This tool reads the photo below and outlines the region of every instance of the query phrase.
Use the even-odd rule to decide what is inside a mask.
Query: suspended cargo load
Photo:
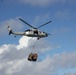
[[[37,61],[38,56],[37,53],[30,53],[28,57],[28,60],[31,61]]]
[[[33,53],[31,53],[30,55],[29,53],[28,60],[31,61],[32,61]]]
[[[33,54],[32,62],[33,61],[37,61],[38,56],[36,52],[35,54]]]

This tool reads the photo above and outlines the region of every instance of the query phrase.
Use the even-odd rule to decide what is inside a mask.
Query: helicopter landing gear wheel
[[[39,37],[36,39],[39,40],[41,38]]]
[[[39,38],[36,39],[39,40]]]

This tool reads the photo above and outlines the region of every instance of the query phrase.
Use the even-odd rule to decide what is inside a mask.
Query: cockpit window
[[[34,31],[34,34],[38,34],[38,31]]]

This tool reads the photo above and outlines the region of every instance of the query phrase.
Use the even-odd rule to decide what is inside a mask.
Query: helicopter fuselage
[[[49,36],[47,34],[47,33],[40,31],[36,29],[30,30],[29,29],[25,31],[24,34],[25,36],[32,37],[39,37],[40,38]]]
[[[23,32],[17,32],[11,31],[13,30],[9,27],[8,26],[9,35],[12,34],[16,35],[14,36],[19,35],[31,37],[37,37],[37,39],[44,38],[42,37],[47,37],[48,35],[48,34],[44,32],[37,29],[30,29],[26,30]]]

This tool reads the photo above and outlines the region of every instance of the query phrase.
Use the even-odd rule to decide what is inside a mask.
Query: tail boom
[[[10,27],[9,25],[7,28],[9,32],[9,35],[13,34],[16,35],[24,35],[26,33],[22,32],[13,32],[11,28]]]

